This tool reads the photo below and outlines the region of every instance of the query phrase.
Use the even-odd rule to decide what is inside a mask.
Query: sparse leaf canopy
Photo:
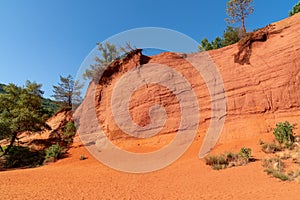
[[[107,42],[103,44],[101,43],[97,43],[98,47],[98,49],[101,53],[101,58],[96,56],[94,59],[96,63],[92,65],[90,65],[90,68],[85,70],[83,77],[86,80],[91,80],[96,81],[98,80],[105,69],[105,67],[111,63],[113,61],[120,58],[122,52],[125,56],[128,52],[135,50],[136,48],[137,47],[132,47],[130,43],[128,42],[127,41],[126,46],[118,48],[113,44]]]
[[[111,44],[108,42],[107,42],[103,45],[102,43],[98,43],[98,49],[101,53],[102,57],[103,58],[95,57],[95,62],[97,62],[93,65],[90,65],[90,69],[86,69],[85,73],[83,74],[83,78],[86,80],[90,79],[95,80],[96,80],[99,75],[103,73],[105,67],[111,63],[111,62],[119,57],[120,52],[116,47],[115,45]]]
[[[56,100],[64,104],[63,105],[63,106],[72,107],[72,103],[79,104],[77,103],[81,103],[82,97],[81,99],[81,94],[80,90],[83,86],[84,85],[80,85],[78,81],[74,81],[72,76],[70,75],[69,75],[66,77],[60,76],[60,81],[57,86],[53,86],[53,91],[54,95],[52,95]]]
[[[253,0],[230,0],[227,4],[226,12],[229,17],[229,18],[226,19],[227,22],[233,24],[239,22],[241,22],[244,33],[246,33],[245,22],[245,18],[249,15],[253,13],[254,9],[252,4],[253,2]]]

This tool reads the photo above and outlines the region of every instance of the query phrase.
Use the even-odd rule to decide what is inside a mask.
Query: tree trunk
[[[245,19],[246,18],[242,17],[242,35],[243,33],[242,37],[244,37],[246,34],[247,33],[245,25]]]
[[[0,157],[5,156],[9,151],[13,145],[15,140],[16,140],[17,136],[17,133],[18,132],[14,133],[9,145],[5,150],[4,152]]]

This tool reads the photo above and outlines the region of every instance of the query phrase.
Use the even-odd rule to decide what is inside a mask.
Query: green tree
[[[218,49],[223,47],[223,39],[218,36],[215,38],[216,39],[212,41],[212,48],[214,49]]]
[[[291,16],[299,12],[300,12],[300,0],[293,8],[289,13],[289,16]]]
[[[239,41],[240,40],[239,33],[239,28],[230,26],[227,26],[227,27],[223,34],[223,46],[227,46],[235,43]]]
[[[119,57],[120,53],[120,52],[114,44],[109,44],[111,43],[107,42],[103,45],[102,43],[98,43],[98,49],[101,53],[102,58],[96,57],[95,58],[95,62],[97,62],[93,65],[90,65],[90,69],[86,69],[83,75],[83,78],[86,80],[91,80],[95,81],[97,80],[99,75],[102,74],[106,66],[110,64],[111,62]]]
[[[101,54],[101,58],[97,56],[94,59],[96,64],[90,65],[90,68],[85,70],[85,71],[82,75],[84,80],[91,80],[95,82],[97,82],[100,77],[105,69],[111,62],[115,60],[124,58],[130,52],[137,49],[135,46],[131,46],[130,42],[127,42],[124,46],[120,46],[118,49],[114,44],[107,42],[103,44],[101,43],[97,43],[98,49],[99,50]]]
[[[17,137],[18,133],[26,131],[35,131],[40,130],[44,127],[48,127],[43,120],[41,110],[42,110],[41,97],[43,93],[41,89],[42,85],[34,82],[27,81],[25,87],[19,87],[13,84],[8,85],[3,87],[5,93],[0,94],[0,138],[10,139],[10,143],[4,152],[0,147],[0,151],[2,151],[1,156],[6,155],[13,145]]]
[[[232,24],[239,22],[241,22],[242,26],[242,35],[244,36],[246,33],[245,20],[248,16],[249,15],[253,13],[254,9],[252,4],[253,0],[229,0],[227,3],[226,12],[229,17],[225,20],[229,23]]]
[[[199,51],[201,51],[205,50],[206,51],[214,49],[213,48],[212,44],[209,42],[207,38],[203,38],[205,39],[202,39],[201,44],[198,48],[199,48]]]
[[[72,107],[72,103],[76,104],[80,104],[82,100],[81,93],[80,89],[84,86],[78,83],[78,81],[74,81],[72,76],[70,75],[69,75],[66,77],[60,76],[60,82],[56,85],[53,86],[53,93],[55,94],[51,95],[55,98],[55,100],[61,103],[62,105],[62,107]]]

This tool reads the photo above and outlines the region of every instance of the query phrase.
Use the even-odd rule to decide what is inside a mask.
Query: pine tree
[[[206,51],[214,49],[213,48],[212,44],[209,42],[207,38],[203,38],[201,42],[201,45],[197,48],[199,48],[199,51],[201,51],[205,50]]]
[[[82,100],[81,95],[80,89],[84,86],[82,85],[80,85],[78,81],[74,81],[72,76],[70,75],[69,75],[66,77],[60,76],[60,82],[56,85],[53,86],[53,92],[54,94],[52,95],[55,99],[56,100],[62,104],[62,107],[72,107],[72,103],[79,104],[80,104]]]
[[[95,58],[95,62],[97,62],[93,65],[90,65],[90,69],[86,69],[83,75],[82,75],[85,80],[91,80],[96,81],[103,72],[106,66],[110,64],[112,61],[118,58],[120,54],[120,50],[118,50],[114,44],[109,44],[111,43],[107,42],[103,45],[102,43],[98,43],[98,49],[101,53],[102,58],[96,57]]]
[[[43,92],[41,89],[42,85],[34,82],[27,81],[25,87],[19,87],[13,84],[8,85],[3,87],[5,93],[0,94],[0,138],[10,139],[10,143],[4,152],[2,148],[0,148],[0,156],[6,155],[13,145],[17,137],[18,133],[26,131],[35,131],[40,130],[44,127],[48,127],[43,120],[42,115],[41,109],[42,107],[41,100]]]
[[[229,0],[229,2],[227,2],[227,5],[226,12],[229,17],[230,18],[226,19],[227,22],[233,24],[239,22],[243,23],[242,24],[242,34],[245,35],[247,31],[246,30],[245,24],[245,20],[248,16],[249,15],[253,13],[254,9],[252,4],[253,0]]]
[[[235,27],[227,26],[227,27],[223,34],[223,46],[227,46],[238,42],[240,40],[239,33],[239,28]]]

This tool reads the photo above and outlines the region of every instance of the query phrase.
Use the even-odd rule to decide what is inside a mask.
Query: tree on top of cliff
[[[229,18],[226,19],[227,23],[233,24],[239,22],[243,23],[242,24],[242,35],[243,37],[246,33],[245,20],[247,17],[249,15],[253,13],[254,9],[252,4],[253,0],[229,0],[229,2],[227,2],[226,12],[229,17]]]
[[[99,58],[97,55],[95,58],[95,62],[97,62],[93,65],[90,65],[90,69],[86,69],[84,73],[83,74],[83,78],[86,80],[91,80],[95,81],[97,78],[99,74],[101,74],[106,66],[119,57],[120,52],[116,47],[114,44],[109,44],[111,43],[107,42],[103,45],[102,43],[98,43],[98,50],[101,52],[102,58]]]
[[[101,54],[101,58],[97,56],[94,58],[95,62],[96,63],[92,65],[91,64],[89,69],[86,69],[84,73],[82,74],[83,78],[83,79],[87,80],[98,81],[99,77],[103,72],[104,71],[106,66],[107,66],[113,61],[118,59],[122,59],[125,56],[130,52],[136,49],[136,47],[132,47],[128,41],[125,46],[118,48],[113,44],[107,42],[103,44],[101,43],[97,43],[98,47],[98,52],[99,50]],[[123,53],[122,57],[121,53]]]

